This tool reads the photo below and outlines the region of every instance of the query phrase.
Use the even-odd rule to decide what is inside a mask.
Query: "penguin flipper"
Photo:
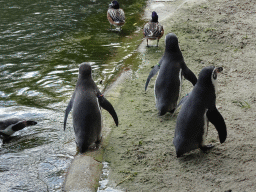
[[[194,85],[196,84],[197,80],[197,79],[194,73],[187,67],[185,63],[184,62],[182,69],[182,73],[184,77],[188,80]]]
[[[227,131],[225,122],[222,116],[219,112],[215,106],[214,109],[210,109],[209,111],[209,108],[206,114],[208,119],[215,127],[218,132],[219,136],[220,142],[221,143],[225,142],[227,135]]]
[[[70,101],[69,102],[69,103],[65,111],[64,124],[64,130],[65,132],[66,124],[67,120],[69,112],[70,112],[73,106],[74,95],[75,95],[74,93]]]
[[[188,93],[180,100],[180,101],[177,106],[176,109],[180,106],[183,105],[188,98],[192,91]]]
[[[116,126],[118,126],[118,118],[116,113],[111,103],[102,95],[100,95],[99,97],[98,95],[98,100],[101,107],[109,112],[113,118],[115,122]]]
[[[160,67],[160,66],[158,63],[157,66],[156,64],[150,72],[145,85],[145,92],[147,89],[147,87],[152,77],[159,71]]]

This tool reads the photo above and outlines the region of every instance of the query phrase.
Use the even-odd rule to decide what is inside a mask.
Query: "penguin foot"
[[[176,154],[177,158],[182,157],[184,155],[182,154]]]
[[[160,110],[158,114],[160,116],[162,116],[166,114],[168,112],[165,110]]]
[[[205,145],[200,147],[200,149],[204,152],[206,152],[215,146],[211,144],[207,145]]]
[[[95,144],[98,145],[101,143],[102,139],[102,134],[97,141],[96,140]]]

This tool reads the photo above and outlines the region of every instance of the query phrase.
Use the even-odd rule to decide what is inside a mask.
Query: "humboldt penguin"
[[[36,125],[37,123],[37,122],[29,120],[30,121],[27,121],[23,119],[15,118],[10,118],[12,119],[8,119],[1,121],[0,122],[0,138],[1,136],[4,140],[5,139],[9,137],[14,133],[28,126]]]
[[[193,72],[189,69],[184,61],[182,54],[179,47],[177,35],[170,33],[166,35],[165,40],[166,47],[165,48],[165,52],[159,63],[152,69],[147,79],[145,87],[145,92],[149,82],[152,77],[159,71],[155,84],[154,90],[155,92],[156,107],[158,110],[160,116],[165,114],[167,112],[173,113],[177,105],[177,102],[179,98],[181,89],[182,82],[182,75],[194,85],[197,83],[197,79]]]
[[[115,122],[116,126],[118,126],[118,118],[116,113],[113,107],[109,101],[102,95],[97,86],[93,80],[91,74],[92,70],[90,65],[86,63],[82,63],[79,68],[79,74],[78,79],[75,90],[65,112],[64,123],[64,129],[65,131],[68,114],[73,107],[73,124],[75,135],[75,140],[80,152],[81,153],[85,152],[92,144],[101,142],[101,132],[102,128],[101,115],[101,107],[107,110],[112,116]]]
[[[203,151],[207,151],[209,149],[213,147],[213,145],[206,145],[205,141],[208,129],[209,121],[214,125],[218,132],[220,143],[225,142],[227,136],[227,132],[225,122],[222,116],[219,112],[216,107],[217,78],[217,73],[221,72],[224,69],[221,67],[208,66],[202,69],[199,75],[198,80],[192,91],[188,96],[182,105],[182,107],[178,115],[175,130],[175,134],[173,142],[176,150],[177,157],[181,156],[185,153],[189,152],[195,149],[199,148]]]

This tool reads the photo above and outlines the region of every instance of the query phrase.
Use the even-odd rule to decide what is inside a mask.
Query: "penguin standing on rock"
[[[102,127],[101,120],[101,107],[107,110],[112,116],[115,122],[116,126],[118,126],[118,118],[116,113],[113,107],[109,101],[102,95],[97,86],[93,80],[91,74],[91,66],[85,63],[80,65],[79,70],[79,74],[78,79],[75,90],[65,112],[64,123],[64,129],[65,131],[68,114],[73,107],[73,125],[75,134],[76,142],[80,152],[81,153],[85,152],[92,144],[101,142],[101,131]]]
[[[199,148],[203,151],[207,151],[209,149],[213,147],[213,145],[206,145],[205,142],[209,121],[214,125],[217,130],[219,135],[220,143],[225,142],[227,136],[227,132],[225,122],[222,116],[219,112],[216,107],[217,78],[217,73],[221,72],[224,69],[221,67],[217,67],[212,66],[203,68],[199,75],[198,80],[193,90],[188,96],[184,102],[182,107],[178,115],[175,130],[175,134],[173,142],[176,150],[177,157],[179,157],[186,153],[198,148]]]
[[[155,84],[155,93],[156,107],[158,110],[160,116],[165,114],[165,113],[169,112],[173,113],[175,111],[179,97],[181,89],[182,82],[181,81],[183,76],[188,80],[195,86],[197,79],[193,72],[189,69],[185,63],[181,52],[178,43],[178,39],[176,35],[172,33],[166,34],[165,41],[166,47],[165,52],[159,63],[152,69],[147,79],[145,87],[145,92],[149,82],[152,77],[159,71]]]
[[[28,126],[36,125],[38,123],[34,121],[27,121],[22,119],[14,118],[10,118],[12,119],[8,119],[1,121],[0,122],[0,137],[4,139],[8,138],[9,137],[14,133]]]

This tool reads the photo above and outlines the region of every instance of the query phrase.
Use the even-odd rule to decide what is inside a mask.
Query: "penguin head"
[[[165,38],[166,50],[167,51],[175,52],[180,51],[178,43],[178,39],[176,35],[173,33],[168,33]]]
[[[152,18],[151,22],[158,22],[158,16],[156,12],[154,10],[152,13]]]
[[[223,72],[223,68],[221,67],[215,67],[215,68],[212,73],[212,80],[217,80],[217,73],[221,72],[222,70]]]
[[[223,72],[223,68],[221,67],[215,67],[213,71],[212,72],[211,80],[215,90],[215,94],[217,94],[218,83],[217,82],[217,73],[221,72],[222,70]]]
[[[119,3],[116,1],[112,1],[110,5],[109,3],[109,8],[118,9],[119,9]]]
[[[82,63],[79,68],[79,77],[85,78],[90,77],[91,77],[91,72],[92,72],[90,64],[86,63]]]
[[[209,87],[208,88],[212,85],[215,91],[216,94],[217,90],[217,74],[223,70],[223,68],[221,67],[207,66],[209,67],[204,67],[199,74],[198,80],[197,83],[205,87]]]

